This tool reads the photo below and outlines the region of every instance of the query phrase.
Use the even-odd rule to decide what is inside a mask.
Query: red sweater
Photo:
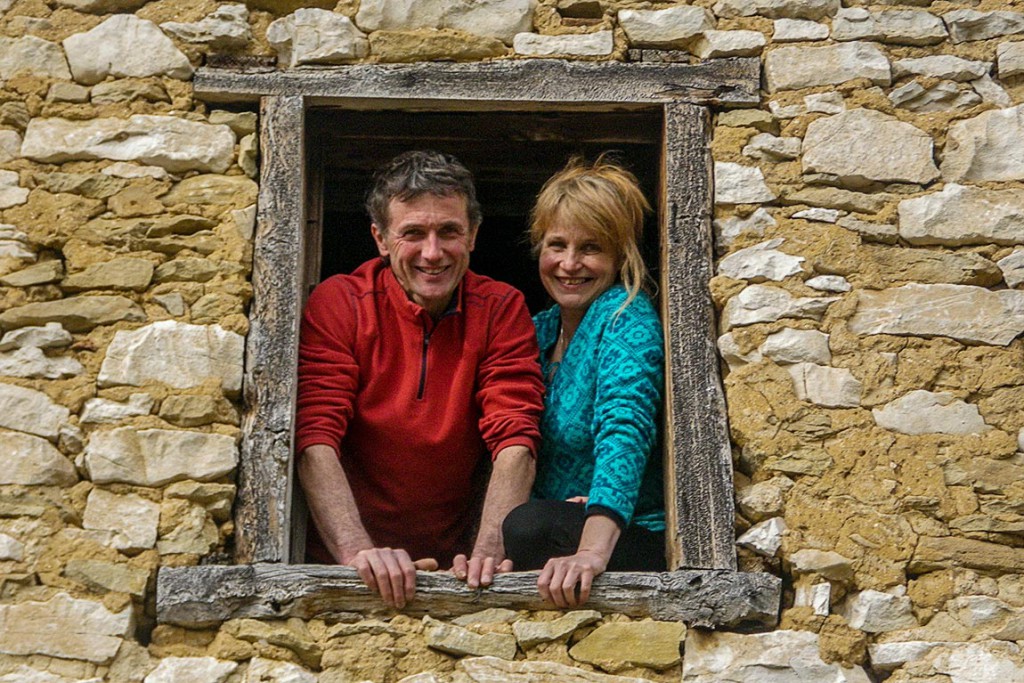
[[[296,445],[298,453],[312,445],[325,444],[339,453],[365,528],[376,545],[405,548],[413,558],[435,557],[444,565],[456,553],[470,551],[471,531],[479,516],[479,500],[475,500],[474,477],[488,451],[493,456],[508,446],[521,445],[536,453],[543,391],[535,332],[521,293],[507,285],[467,271],[449,310],[435,323],[423,308],[409,300],[391,271],[380,259],[373,259],[348,275],[333,276],[316,287],[307,304],[301,327]],[[314,539],[310,551],[329,561],[317,547]]]

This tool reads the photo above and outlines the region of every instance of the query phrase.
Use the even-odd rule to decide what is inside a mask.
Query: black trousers
[[[503,524],[503,533],[506,557],[512,559],[514,571],[540,570],[550,558],[568,556],[576,553],[586,520],[585,505],[554,500],[531,500],[510,511]],[[632,524],[621,533],[608,565],[607,571],[666,571],[665,533],[652,531]]]

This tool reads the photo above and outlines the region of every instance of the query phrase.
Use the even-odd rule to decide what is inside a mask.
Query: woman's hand
[[[538,589],[542,598],[561,608],[576,607],[585,603],[589,596],[593,579],[605,571],[608,561],[597,552],[580,549],[575,555],[549,559],[538,578]]]

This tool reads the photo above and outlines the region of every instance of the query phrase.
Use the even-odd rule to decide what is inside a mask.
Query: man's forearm
[[[504,519],[512,509],[528,500],[535,476],[535,461],[528,448],[521,446],[511,446],[502,450],[494,459],[492,471],[484,502],[479,531],[473,551],[473,556],[490,556],[500,561],[505,556],[501,528]]]
[[[348,564],[359,551],[373,548],[373,543],[361,521],[347,477],[333,449],[324,445],[314,445],[304,450],[298,461],[298,475],[314,522],[328,550],[338,563]]]

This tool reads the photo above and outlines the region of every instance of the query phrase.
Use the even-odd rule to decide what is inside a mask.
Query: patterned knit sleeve
[[[658,441],[659,411],[662,400],[664,357],[662,330],[657,314],[647,298],[641,295],[612,322],[608,322],[601,339],[598,354],[598,375],[594,410],[595,464],[588,506],[614,511],[627,526],[634,513],[645,468]]]

